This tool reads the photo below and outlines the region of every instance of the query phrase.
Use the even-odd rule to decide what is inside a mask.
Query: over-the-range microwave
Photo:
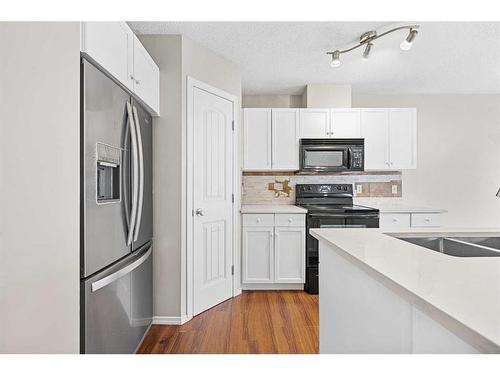
[[[364,139],[300,139],[300,169],[299,173],[337,172],[364,171]]]

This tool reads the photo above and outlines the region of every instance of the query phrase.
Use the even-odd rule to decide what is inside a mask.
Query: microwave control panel
[[[350,169],[364,170],[364,164],[363,149],[361,148],[351,148],[351,154]]]

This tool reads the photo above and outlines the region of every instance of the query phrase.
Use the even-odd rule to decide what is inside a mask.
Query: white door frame
[[[194,175],[194,149],[193,145],[194,139],[194,105],[193,100],[195,87],[225,99],[233,103],[233,112],[234,128],[232,140],[233,157],[232,164],[233,174],[232,189],[235,198],[232,213],[232,256],[234,268],[233,283],[233,297],[241,293],[240,276],[240,247],[238,240],[240,196],[237,183],[239,180],[238,176],[240,172],[239,163],[236,162],[239,149],[238,144],[239,139],[237,110],[238,98],[224,91],[188,76],[186,89],[187,95],[186,107],[187,111],[186,148],[186,209],[185,214],[186,240],[186,251],[184,255],[185,262],[185,267],[182,267],[181,278],[181,324],[189,320],[193,317],[194,295],[194,249],[193,245],[194,239],[194,222],[193,209],[194,189],[193,185]]]

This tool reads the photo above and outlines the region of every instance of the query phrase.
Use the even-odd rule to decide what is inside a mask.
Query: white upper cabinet
[[[300,109],[300,138],[330,138],[330,109],[316,109],[308,108],[306,109]]]
[[[359,108],[337,108],[335,109],[300,109],[300,138],[359,138],[361,131],[360,127],[361,121],[361,113]]]
[[[133,59],[133,40],[134,34],[125,22],[82,22],[82,44],[81,49],[114,77],[132,91],[133,89],[132,71]]]
[[[272,146],[271,142],[272,138],[271,121],[271,109],[264,109],[260,108],[254,109],[243,109],[243,129],[244,147],[243,168],[246,170],[267,170],[272,168],[271,153]]]
[[[416,108],[395,108],[389,110],[389,161],[391,169],[411,169],[416,168],[416,139],[417,135],[416,128]]]
[[[299,111],[296,109],[272,109],[272,163],[272,169],[277,170],[299,170],[299,139],[298,135],[299,131]]]
[[[159,69],[151,57],[135,35],[133,44],[134,48],[133,59],[134,62],[133,67],[134,92],[149,106],[154,109],[159,109]]]
[[[333,138],[361,138],[361,110],[358,108],[340,108],[336,109],[331,109],[331,117],[330,136]]]
[[[393,169],[397,170],[402,169],[412,169],[416,168],[416,108],[368,108],[361,110],[361,135],[365,140],[365,169]]]
[[[388,132],[389,120],[388,109],[382,108],[361,109],[361,135],[365,140],[365,169],[389,169],[388,152]]]
[[[137,96],[148,108],[152,114],[159,115],[159,69],[145,49],[129,27],[125,22],[82,22],[81,51],[87,55],[96,62],[113,77]]]

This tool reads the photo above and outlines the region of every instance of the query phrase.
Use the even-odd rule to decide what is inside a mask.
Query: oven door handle
[[[379,218],[379,214],[351,214],[347,213],[339,214],[330,213],[332,214],[324,213],[309,213],[308,215],[315,218],[319,217],[332,218],[357,218],[361,219],[370,218]]]

